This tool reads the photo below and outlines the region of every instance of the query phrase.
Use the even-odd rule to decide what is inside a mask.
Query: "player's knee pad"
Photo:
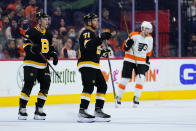
[[[137,84],[141,84],[144,83],[145,77],[143,74],[140,74],[136,75],[136,82]]]

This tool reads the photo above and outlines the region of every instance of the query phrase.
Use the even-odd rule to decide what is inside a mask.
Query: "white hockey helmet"
[[[143,27],[143,29],[147,28],[150,29],[150,33],[152,33],[152,24],[151,23],[147,21],[143,21],[141,25],[141,31]]]

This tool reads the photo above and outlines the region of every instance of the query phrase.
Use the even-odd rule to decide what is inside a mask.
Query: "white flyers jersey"
[[[133,38],[134,43],[131,49],[127,51],[125,51],[124,61],[126,61],[134,63],[138,62],[136,63],[139,64],[146,64],[146,56],[149,56],[150,57],[152,53],[153,45],[153,39],[151,35],[150,35],[146,37],[141,36],[140,33],[141,32],[132,32],[129,36],[129,38],[125,41],[124,42],[122,47],[124,51],[124,47],[125,45],[127,40],[131,38],[132,40]]]

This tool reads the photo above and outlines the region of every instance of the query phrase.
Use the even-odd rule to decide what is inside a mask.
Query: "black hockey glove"
[[[149,58],[149,56],[146,56],[146,62],[149,66],[150,65]]]
[[[125,51],[127,51],[131,48],[134,43],[133,39],[129,39],[129,41],[128,39],[124,47]]]
[[[101,52],[101,57],[108,58],[109,55],[111,55],[111,50],[109,49],[102,49]]]
[[[31,52],[34,54],[40,54],[41,50],[41,47],[37,45],[32,45],[31,48]]]
[[[112,36],[112,34],[108,32],[104,32],[102,33],[101,34],[101,38],[102,42],[104,40],[109,40]]]
[[[146,56],[146,64],[145,71],[146,73],[149,69],[150,64],[149,60],[149,56]]]
[[[53,56],[53,65],[57,65],[58,63],[58,56],[56,52],[52,51],[50,55],[52,58]]]

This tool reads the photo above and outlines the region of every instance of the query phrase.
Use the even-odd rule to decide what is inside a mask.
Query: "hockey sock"
[[[128,78],[122,78],[121,81],[118,86],[118,90],[117,95],[121,98],[126,88],[126,86],[129,80]]]
[[[136,78],[136,83],[134,92],[134,96],[138,97],[138,99],[141,95],[142,89],[143,89],[143,85],[145,77],[144,75],[140,74],[141,75],[137,75]]]
[[[20,100],[19,104],[20,108],[26,108],[27,102],[28,104],[29,96],[25,93],[21,92]]]
[[[81,96],[81,101],[80,108],[87,109],[89,105],[90,101],[91,94],[86,93],[82,93]]]
[[[47,96],[47,94],[40,92],[38,94],[36,106],[41,107],[43,107],[45,103]]]
[[[104,105],[105,99],[105,94],[99,93],[97,93],[96,96],[96,101],[95,108],[101,108],[102,109]]]

